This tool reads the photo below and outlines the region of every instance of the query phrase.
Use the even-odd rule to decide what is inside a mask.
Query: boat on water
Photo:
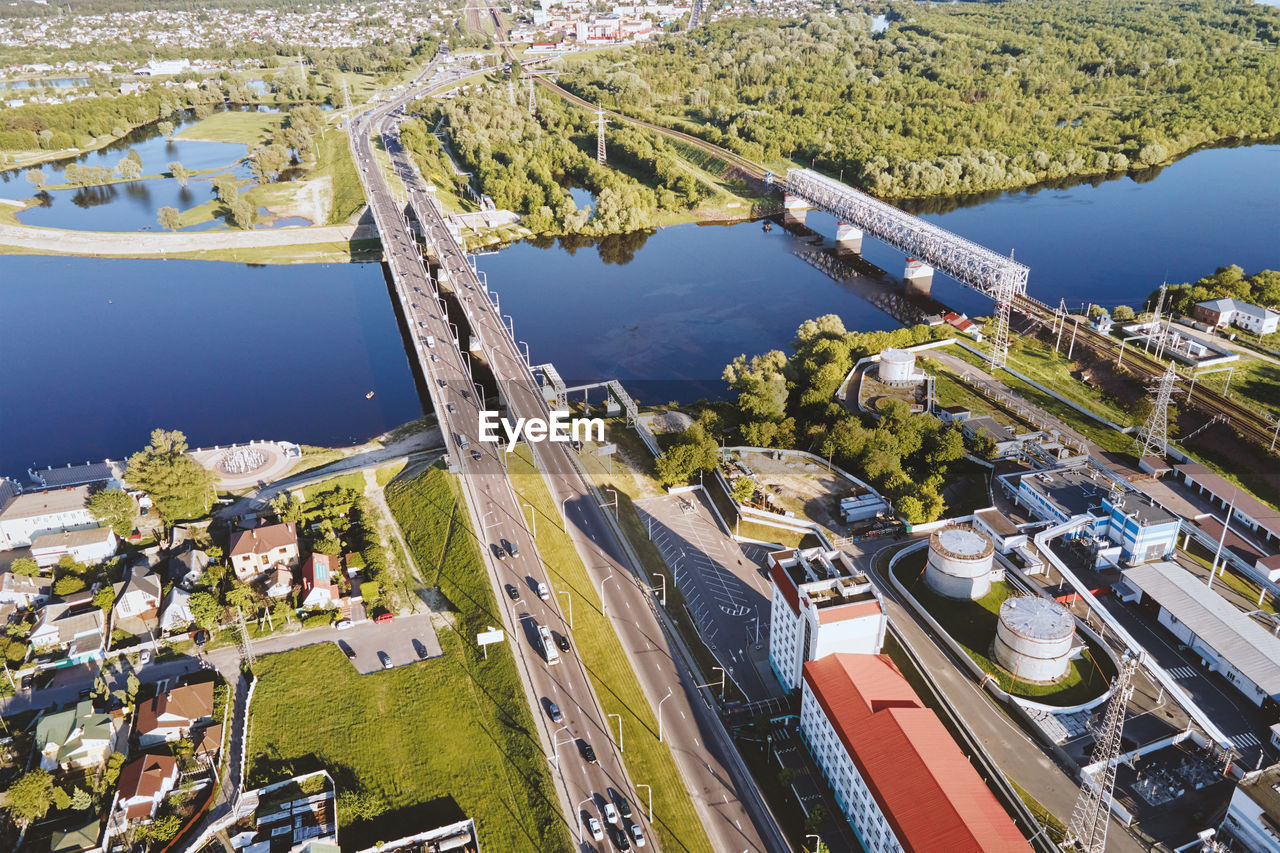
[[[375,396],[375,392],[371,390],[365,395],[365,399],[367,400],[371,399]]]

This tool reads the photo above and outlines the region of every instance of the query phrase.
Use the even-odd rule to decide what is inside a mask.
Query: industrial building
[[[997,662],[1016,677],[1029,682],[1048,683],[1059,680],[1069,671],[1075,636],[1075,620],[1065,606],[1055,600],[1033,596],[1014,596],[1005,600],[1000,607],[994,649]]]
[[[1088,538],[1099,566],[1125,566],[1167,558],[1174,550],[1181,527],[1180,519],[1146,495],[1128,490],[1122,480],[1099,466],[1086,463],[1075,463],[1047,470],[1009,474],[998,479],[1016,503],[1026,508],[1043,521],[1058,523],[1081,516],[1089,516],[1092,520],[1070,535]]]
[[[889,505],[881,496],[864,486],[856,486],[848,495],[840,499],[840,511],[844,521],[850,523],[866,520],[877,516],[889,510]]]
[[[989,536],[973,529],[960,526],[948,526],[936,530],[930,535],[928,557],[924,577],[926,585],[935,592],[947,598],[966,600],[977,600],[988,594],[995,579],[994,546]],[[1004,577],[1002,568],[998,577]]]
[[[1225,511],[1231,506],[1231,527],[1234,532],[1242,528],[1248,528],[1262,544],[1272,549],[1280,549],[1280,512],[1264,503],[1234,484],[1197,463],[1174,465],[1177,474],[1188,487],[1195,490]]]
[[[1158,562],[1127,569],[1115,592],[1125,601],[1138,601],[1157,612],[1157,621],[1193,653],[1199,656],[1210,671],[1217,672],[1262,710],[1273,723],[1280,719],[1280,640],[1230,603],[1206,588],[1204,583],[1184,568],[1172,562]]]
[[[1256,853],[1280,853],[1280,763],[1242,780],[1234,791],[1220,829],[1238,840],[1246,850]]]
[[[887,655],[835,654],[804,664],[800,723],[801,735],[834,791],[837,801],[865,849],[873,853],[907,851],[961,853],[1028,853],[1032,849],[933,712],[925,707]]]
[[[771,668],[783,687],[789,691],[800,688],[803,663],[835,653],[875,654],[881,650],[887,626],[887,616],[883,603],[866,576],[856,570],[843,551],[811,548],[802,550],[791,549],[770,553],[768,562],[772,588],[769,657]]]

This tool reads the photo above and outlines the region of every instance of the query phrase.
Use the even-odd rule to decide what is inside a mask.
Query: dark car
[[[499,544],[491,544],[491,550],[495,557],[500,560],[505,560],[507,557],[507,552]]]
[[[582,758],[589,763],[597,763],[597,758],[593,748],[585,739],[578,739],[577,744]]]
[[[619,851],[626,851],[630,849],[631,844],[626,831],[621,828],[610,825],[608,829],[609,834],[614,844]]]
[[[356,653],[350,645],[343,641],[338,641],[337,645],[342,652],[350,659],[355,659]]]
[[[415,638],[412,641],[412,645],[416,653],[420,659],[426,659],[428,656],[428,651],[425,645],[419,640]]]
[[[561,651],[568,652],[570,648],[568,637],[558,632],[552,632],[555,644]]]
[[[503,538],[500,542],[501,547],[513,557],[518,556],[518,548],[515,543]]]
[[[208,634],[206,630],[201,629],[196,632],[194,636],[194,642],[197,647],[203,647],[206,643],[208,639]]]
[[[465,388],[461,390],[461,395],[465,398],[470,398],[471,394],[469,390]]]
[[[472,449],[471,452],[471,456],[474,460],[478,461],[482,459],[482,454],[477,450]]]
[[[624,796],[619,792],[611,787],[607,789],[609,798],[615,803],[619,812],[624,819],[630,819],[632,815],[632,810],[630,805]]]
[[[563,721],[563,715],[557,704],[549,699],[544,699],[546,712],[550,720],[554,723],[559,723]]]
[[[507,594],[512,601],[519,601],[521,597],[521,592],[514,584],[507,584],[505,587]]]
[[[384,669],[388,669],[392,668],[392,662],[389,654],[384,651],[379,651],[377,654],[380,661]]]

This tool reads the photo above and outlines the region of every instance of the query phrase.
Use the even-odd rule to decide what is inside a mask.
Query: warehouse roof
[[[1280,697],[1280,641],[1225,599],[1206,590],[1204,583],[1178,564],[1167,562],[1154,562],[1125,570],[1124,579],[1140,589],[1144,595],[1151,598],[1268,695]]]
[[[1030,852],[1030,846],[934,713],[923,706],[912,688],[886,655],[833,654],[804,663],[804,679],[835,730],[905,851],[946,851],[958,853]]]
[[[1189,484],[1202,486],[1223,502],[1234,501],[1234,513],[1243,515],[1255,521],[1273,536],[1280,539],[1280,511],[1264,503],[1246,491],[1198,463],[1175,465],[1175,469]]]

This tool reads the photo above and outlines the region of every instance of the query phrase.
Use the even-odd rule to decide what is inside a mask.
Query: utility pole
[[[1154,454],[1164,457],[1168,450],[1168,409],[1177,375],[1173,363],[1171,362],[1155,389],[1156,397],[1152,409],[1138,435],[1141,442],[1141,458]]]
[[[1059,353],[1059,347],[1062,334],[1065,323],[1065,300],[1061,298],[1059,307],[1055,309],[1055,314],[1054,319],[1057,326],[1057,334],[1055,342],[1055,353]]]
[[[1015,289],[1009,273],[1003,273],[996,285],[996,296],[995,328],[991,365],[993,371],[1005,367],[1006,363],[1009,344],[1009,318],[1011,306],[1011,302]]]
[[[1152,337],[1160,325],[1160,319],[1167,287],[1167,282],[1163,282],[1161,287],[1154,315],[1148,330],[1145,350],[1150,354],[1150,349]]]
[[[1103,721],[1095,733],[1094,761],[1103,764],[1096,778],[1083,773],[1081,790],[1073,811],[1068,830],[1069,841],[1082,853],[1105,853],[1107,831],[1116,773],[1116,761],[1122,747],[1122,733],[1127,704],[1133,692],[1133,676],[1139,665],[1140,657],[1126,656],[1112,688],[1112,695],[1107,705]]]
[[[602,165],[606,163],[605,126],[605,121],[602,106],[598,106],[597,123],[597,162]]]
[[[237,606],[238,644],[239,652],[242,663],[247,663],[251,672],[255,662],[251,649],[250,640],[242,610]]]

